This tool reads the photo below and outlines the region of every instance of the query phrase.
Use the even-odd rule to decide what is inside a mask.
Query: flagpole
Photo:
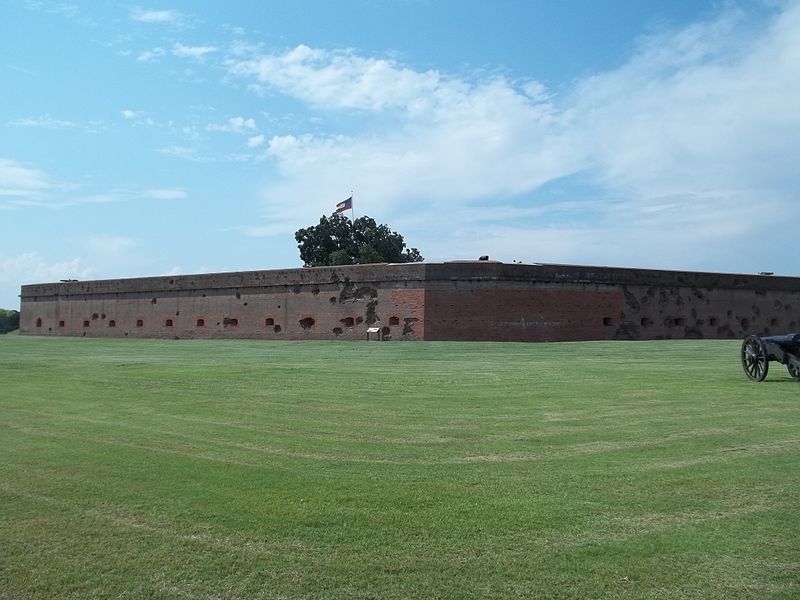
[[[355,219],[354,212],[353,191],[354,190],[351,190],[351,196],[350,194],[351,202],[351,220],[354,224]]]

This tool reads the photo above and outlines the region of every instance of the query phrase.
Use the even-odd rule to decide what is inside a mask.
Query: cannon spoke
[[[746,376],[752,381],[758,382],[763,381],[766,377],[768,372],[769,362],[765,346],[761,339],[756,336],[749,336],[743,341],[741,352],[741,358],[742,366]]]

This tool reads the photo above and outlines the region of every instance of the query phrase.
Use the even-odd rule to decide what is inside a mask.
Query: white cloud
[[[324,209],[332,190],[357,189],[360,196],[369,199],[373,208],[384,212],[411,199],[422,200],[432,209],[461,204],[492,195],[510,196],[535,189],[547,182],[577,171],[585,164],[586,154],[580,135],[570,129],[568,120],[555,114],[553,105],[534,102],[516,91],[510,82],[501,78],[494,78],[469,86],[460,82],[443,82],[433,95],[412,103],[401,129],[380,135],[322,137],[314,136],[275,136],[268,142],[266,155],[277,163],[285,179],[265,193],[280,207],[279,198],[286,196],[309,199],[309,209]],[[419,110],[420,103],[429,103],[430,111]]]
[[[54,118],[49,115],[41,115],[41,116],[21,118],[10,121],[9,124],[14,126],[31,127],[35,127],[49,129],[61,129],[78,127],[77,124],[68,120]]]
[[[171,145],[155,149],[155,151],[168,156],[190,160],[201,160],[195,148],[178,145]]]
[[[19,304],[18,295],[22,284],[55,282],[63,279],[77,279],[82,280],[125,276],[129,277],[139,273],[143,275],[152,274],[152,265],[147,255],[147,248],[143,247],[140,240],[130,236],[102,233],[86,236],[75,240],[82,254],[91,258],[91,263],[83,258],[47,257],[35,251],[14,254],[0,253],[0,307],[13,308]],[[64,238],[63,242],[72,241]]]
[[[27,207],[58,209],[90,204],[104,204],[135,201],[144,198],[159,200],[175,200],[187,198],[187,192],[181,188],[153,188],[140,190],[127,188],[120,188],[80,194],[76,193],[78,186],[61,182],[57,182],[44,172],[11,159],[0,158],[0,209],[9,209]]]
[[[253,79],[319,107],[329,109],[355,109],[395,115],[389,122],[400,120],[400,128],[384,133],[333,137],[302,135],[274,136],[267,144],[266,155],[277,163],[285,179],[265,191],[268,205],[274,200],[277,210],[285,194],[308,201],[310,210],[326,210],[332,190],[356,189],[380,211],[414,196],[438,203],[465,202],[492,194],[514,194],[528,190],[579,169],[584,159],[582,148],[552,104],[544,99],[544,87],[530,82],[525,85],[534,98],[517,89],[511,81],[498,76],[475,82],[445,77],[434,71],[418,73],[387,60],[361,57],[349,51],[331,52],[300,46],[284,54],[263,56],[228,64],[233,73]]]
[[[11,159],[0,158],[0,197],[14,197],[26,199],[36,199],[57,186],[47,174],[37,169],[31,168]]]
[[[636,257],[656,266],[690,264],[705,254],[720,264],[747,264],[765,259],[766,249],[747,259],[743,250],[750,235],[770,229],[796,212],[796,190],[800,188],[800,172],[795,164],[800,152],[800,19],[800,3],[788,3],[769,20],[734,11],[724,11],[710,21],[644,38],[626,65],[576,82],[572,89],[557,95],[535,81],[516,82],[499,76],[476,81],[446,76],[434,71],[418,72],[388,60],[360,56],[353,51],[329,51],[300,46],[285,53],[257,55],[228,62],[228,69],[249,84],[281,92],[316,108],[321,117],[342,110],[367,112],[379,117],[362,131],[343,136],[301,134],[272,136],[263,155],[278,166],[281,178],[264,189],[265,212],[270,222],[266,229],[251,225],[252,233],[289,232],[315,214],[331,212],[334,202],[351,189],[356,189],[356,205],[374,215],[390,215],[409,222],[433,246],[445,241],[452,249],[458,230],[470,231],[466,239],[490,238],[497,246],[553,255],[547,248],[560,248],[561,256],[624,264],[632,246],[646,249]],[[543,185],[572,176],[582,178],[596,200],[589,215],[575,214],[568,222],[540,191]],[[539,213],[514,228],[488,228],[487,221],[520,205],[538,207]],[[463,215],[477,204],[484,209],[474,228]],[[575,194],[567,181],[563,193]],[[505,258],[526,259],[517,252]],[[501,240],[514,239],[513,248]]]
[[[239,26],[235,26],[224,24],[222,28],[231,33],[232,35],[241,37],[247,33],[243,27]]]
[[[68,199],[57,205],[57,207],[71,206],[85,204],[100,204],[137,201],[143,198],[159,200],[170,200],[183,199],[187,197],[187,193],[181,188],[153,188],[144,190],[126,189],[115,189],[108,191]]]
[[[259,147],[264,143],[265,139],[265,135],[257,135],[248,138],[247,142],[247,146],[251,148]]]
[[[651,38],[631,61],[619,69],[587,80],[575,91],[573,110],[580,115],[578,124],[591,134],[592,154],[605,182],[611,187],[645,197],[708,194],[729,198],[746,189],[758,189],[791,179],[800,184],[794,164],[800,148],[800,66],[800,4],[793,5],[765,31],[749,32],[745,17],[734,14],[710,23],[695,25],[683,31]]]
[[[126,109],[121,111],[122,118],[137,125],[144,125],[152,127],[156,125],[156,121],[145,112]],[[166,126],[172,126],[171,121]]]
[[[283,54],[277,55],[263,55],[252,59],[230,62],[229,67],[234,74],[253,77],[262,83],[316,105],[328,107],[376,110],[392,107],[412,108],[424,100],[436,95],[444,83],[439,74],[434,71],[419,73],[383,59],[361,57],[350,51],[330,51],[314,49],[301,45]]]
[[[255,129],[256,125],[254,119],[250,118],[238,117],[229,118],[227,122],[223,124],[211,124],[207,126],[207,130],[212,131],[235,133],[246,133]]]
[[[206,55],[215,52],[219,49],[213,46],[186,46],[180,43],[175,43],[172,51],[174,55],[183,58],[201,59]]]
[[[93,270],[89,267],[79,258],[51,262],[44,260],[37,252],[30,252],[12,256],[0,255],[0,284],[13,284],[20,285],[28,283],[36,283],[58,281],[59,279],[74,278],[82,279],[91,275]]]
[[[185,190],[178,188],[162,188],[160,189],[153,189],[145,190],[144,195],[149,198],[161,200],[169,200],[184,199],[188,196]]]
[[[181,22],[183,18],[182,14],[176,10],[145,10],[137,8],[131,12],[131,18],[136,21],[146,23],[169,23],[173,24]]]
[[[152,49],[141,52],[137,57],[137,61],[144,62],[150,62],[155,60],[165,55],[167,53],[163,48],[157,47]]]
[[[107,192],[103,192],[74,197],[63,202],[52,205],[55,208],[60,208],[68,206],[91,204],[106,204],[118,202],[125,200],[127,195],[124,191],[114,190]]]
[[[48,14],[59,15],[71,18],[77,17],[79,12],[78,6],[65,2],[46,2],[38,0],[25,0],[24,7],[29,10],[42,12]],[[92,21],[84,17],[84,21],[88,22]]]

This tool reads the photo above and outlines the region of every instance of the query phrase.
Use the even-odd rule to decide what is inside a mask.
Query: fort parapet
[[[378,328],[383,339],[400,340],[566,341],[620,339],[740,338],[752,333],[762,335],[796,330],[800,321],[800,277],[649,270],[550,264],[512,264],[484,261],[361,265],[36,284],[22,286],[20,332],[25,335],[164,338],[337,339],[367,339],[367,328]]]

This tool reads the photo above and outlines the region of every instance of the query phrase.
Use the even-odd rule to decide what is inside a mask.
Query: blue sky
[[[22,283],[301,266],[293,232],[316,221],[353,192],[356,215],[368,214],[403,234],[429,261],[475,258],[484,253],[501,260],[800,275],[795,253],[800,181],[800,3],[773,0],[712,2],[673,0],[452,1],[382,0],[115,3],[30,1],[3,3],[0,17],[0,307],[16,308]]]

